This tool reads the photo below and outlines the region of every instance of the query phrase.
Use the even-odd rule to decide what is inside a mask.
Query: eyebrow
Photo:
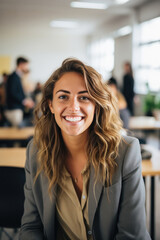
[[[70,94],[70,92],[66,90],[61,89],[57,91],[56,94],[60,92],[61,92],[65,93]],[[89,93],[87,92],[89,91],[86,90],[78,92],[78,94]]]

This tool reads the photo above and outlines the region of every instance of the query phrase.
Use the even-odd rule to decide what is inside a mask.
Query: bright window
[[[136,92],[141,93],[146,93],[147,89],[146,85],[147,83],[151,92],[156,92],[160,91],[160,30],[159,32],[160,26],[160,17],[159,17],[149,21],[141,23],[140,26],[140,43],[138,47],[139,53],[140,58],[138,59],[139,63],[139,65],[135,75],[136,84]]]
[[[104,80],[108,80],[109,76],[110,77],[114,67],[114,40],[111,38],[105,38],[91,43],[88,48],[88,54],[90,59],[90,63],[92,67],[96,69],[100,74],[102,74]]]

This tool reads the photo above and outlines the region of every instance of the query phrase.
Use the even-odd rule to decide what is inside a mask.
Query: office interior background
[[[81,0],[77,1],[65,0],[0,0],[0,81],[3,72],[10,73],[15,69],[15,61],[18,56],[23,56],[30,60],[30,72],[27,78],[26,88],[29,91],[34,88],[37,82],[44,83],[55,69],[59,66],[65,58],[71,57],[75,57],[94,67],[102,75],[105,82],[113,75],[117,79],[119,87],[122,88],[123,68],[123,64],[126,60],[132,63],[135,82],[135,93],[138,97],[134,107],[134,112],[135,116],[142,116],[146,114],[144,107],[145,98],[148,92],[160,99],[160,0]],[[156,222],[156,240],[160,239],[159,219]],[[84,3],[89,3],[86,9],[84,6],[77,7],[76,2]],[[159,184],[156,191],[159,191]],[[156,215],[157,220],[160,216]]]
[[[15,67],[15,59],[19,56],[23,55],[29,59],[31,71],[28,80],[34,83],[38,81],[45,82],[53,71],[58,67],[65,58],[70,57],[76,57],[88,64],[93,66],[102,74],[105,81],[110,77],[113,72],[120,86],[122,85],[123,67],[123,62],[127,60],[131,62],[135,78],[135,93],[142,95],[147,93],[146,83],[148,83],[150,90],[154,93],[160,91],[160,16],[160,0],[114,0],[88,1],[86,2],[103,3],[100,7],[105,9],[88,9],[71,7],[71,0],[49,0],[45,1],[39,0],[32,1],[10,0],[0,0],[0,27],[1,31],[0,38],[0,61],[1,65],[0,74],[4,71],[11,72]],[[135,114],[140,115],[143,109],[139,105],[135,109]],[[84,3],[87,1],[80,1]]]

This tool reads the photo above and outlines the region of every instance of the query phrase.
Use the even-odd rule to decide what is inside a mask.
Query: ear
[[[52,105],[52,101],[50,99],[48,102],[51,113],[54,114],[54,109]]]

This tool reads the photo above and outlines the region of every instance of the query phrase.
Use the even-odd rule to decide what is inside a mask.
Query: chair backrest
[[[19,228],[21,224],[21,218],[23,213],[24,207],[24,193],[25,173],[24,168],[14,167],[4,167],[0,166],[0,227],[13,228]]]

